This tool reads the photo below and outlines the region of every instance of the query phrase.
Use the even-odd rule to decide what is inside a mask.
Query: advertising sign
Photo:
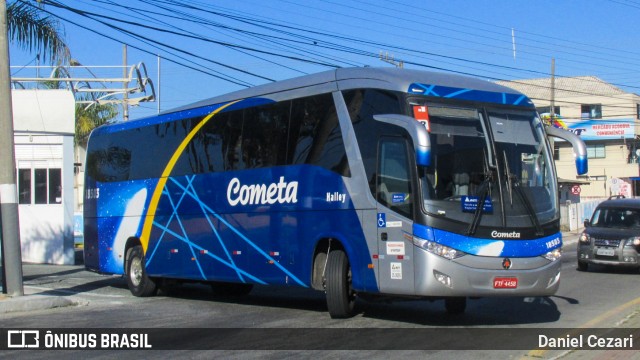
[[[623,139],[632,139],[635,137],[634,130],[634,120],[630,118],[626,119],[609,119],[567,120],[560,117],[554,117],[553,126],[570,131],[581,137],[582,140],[600,140]],[[543,114],[540,116],[545,120],[545,115]],[[547,119],[549,114],[546,114]],[[559,139],[557,141],[563,141]]]

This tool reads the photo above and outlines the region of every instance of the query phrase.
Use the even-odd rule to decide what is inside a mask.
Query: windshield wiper
[[[480,195],[474,214],[472,221],[466,231],[466,235],[474,235],[477,230],[477,228],[482,217],[485,202],[489,193],[490,187],[494,180],[493,173],[490,168],[487,161],[486,157],[486,153],[483,152],[485,156],[483,156],[484,174],[484,178],[483,182],[479,185],[477,193],[481,194]]]
[[[509,195],[510,205],[513,206],[513,184],[512,180],[515,176],[511,174],[510,170],[509,163],[506,153],[506,151],[503,151],[504,160],[505,166],[505,172],[506,176],[507,188]]]
[[[544,233],[536,215],[533,207],[531,203],[524,192],[521,186],[520,180],[513,174],[510,171],[508,159],[505,151],[503,151],[505,162],[505,172],[508,188],[510,200],[510,205],[513,206],[513,189],[520,198],[532,223],[536,229],[536,235],[540,237]]]

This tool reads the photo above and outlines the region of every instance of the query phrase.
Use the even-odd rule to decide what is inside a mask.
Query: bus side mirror
[[[583,223],[585,228],[590,227],[591,224],[590,223],[589,219],[584,219]]]
[[[588,171],[588,166],[587,151],[586,146],[584,142],[580,137],[571,132],[551,126],[545,126],[547,134],[550,136],[562,139],[567,141],[571,143],[576,157],[575,162],[578,175],[585,175]]]
[[[373,115],[374,120],[405,128],[404,129],[408,132],[412,139],[415,148],[416,162],[418,166],[431,166],[431,147],[429,135],[424,124],[411,117],[405,115],[391,114]]]

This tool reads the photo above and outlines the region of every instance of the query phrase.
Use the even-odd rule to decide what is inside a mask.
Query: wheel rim
[[[135,258],[131,260],[130,272],[129,276],[131,281],[134,286],[138,286],[140,283],[142,279],[142,263],[140,258]]]

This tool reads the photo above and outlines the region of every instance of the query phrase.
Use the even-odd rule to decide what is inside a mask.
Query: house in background
[[[74,264],[75,259],[74,242],[74,159],[75,103],[74,94],[68,90],[37,90],[12,90],[13,116],[19,217],[22,260],[26,262],[58,264]]]
[[[570,144],[559,140],[554,140],[554,154],[558,177],[567,180],[571,190],[583,200],[607,198],[612,195],[640,196],[640,170],[638,162],[640,155],[640,96],[623,90],[596,77],[585,76],[583,77],[565,77],[555,78],[554,95],[554,109],[559,118],[555,119],[554,125],[570,130],[581,137],[587,145],[589,164],[589,173],[583,176],[576,176],[573,151]],[[527,95],[534,103],[541,114],[550,114],[551,78],[529,80],[507,81],[498,81],[499,84],[513,88]]]

